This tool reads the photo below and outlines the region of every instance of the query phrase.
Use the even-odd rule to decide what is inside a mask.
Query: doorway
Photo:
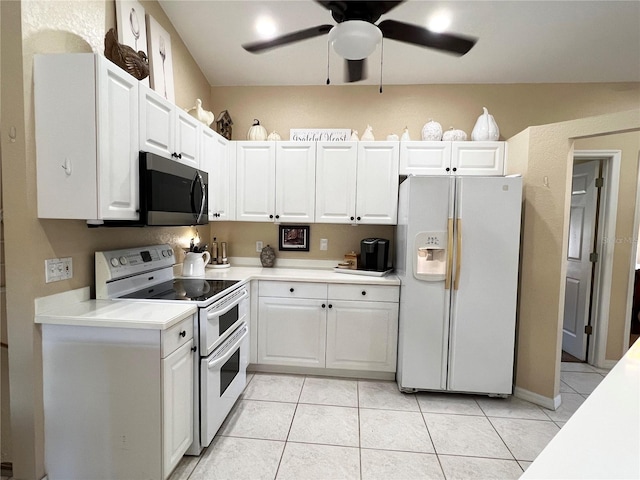
[[[580,200],[584,202],[596,202],[589,207],[595,210],[589,237],[584,239],[582,243],[573,243],[568,250],[568,256],[578,256],[587,261],[586,273],[581,277],[585,281],[583,298],[578,296],[576,282],[569,278],[572,273],[567,258],[567,284],[565,292],[565,318],[569,312],[579,318],[571,329],[566,327],[571,326],[571,321],[563,319],[563,352],[565,352],[565,330],[572,330],[581,336],[582,343],[578,352],[585,352],[578,355],[571,353],[577,361],[585,362],[597,367],[606,368],[611,367],[605,359],[613,269],[613,255],[615,242],[607,241],[615,238],[619,183],[622,154],[621,150],[575,150],[574,155],[574,174],[587,175],[584,171],[593,171],[597,168],[597,178],[602,178],[601,187],[597,188],[594,181],[590,198],[585,183],[585,193]],[[574,233],[583,220],[576,212],[576,218],[570,218],[569,237]],[[576,304],[578,297],[584,302],[584,310],[578,312],[577,308],[566,305],[570,299]],[[585,251],[577,255],[576,245],[585,247]],[[572,215],[573,213],[573,191],[581,188],[572,188]],[[576,186],[581,186],[579,181]]]
[[[599,252],[598,243],[599,209],[601,202],[601,192],[603,185],[603,159],[585,160],[575,159],[573,168],[569,230],[568,235],[567,263],[563,325],[562,352],[563,361],[588,362],[588,349],[589,339],[593,329],[594,280]]]

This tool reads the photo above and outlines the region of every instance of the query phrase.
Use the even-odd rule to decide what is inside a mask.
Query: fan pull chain
[[[382,84],[383,82],[382,78],[383,72],[383,56],[384,40],[384,36],[381,40],[381,49],[380,68],[380,84],[379,93],[382,94],[383,90]]]
[[[329,63],[330,49],[330,43],[328,40],[327,45],[327,76],[326,85],[330,85],[330,80],[329,67],[330,61]]]

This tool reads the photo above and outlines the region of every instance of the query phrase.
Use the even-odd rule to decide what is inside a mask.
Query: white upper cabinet
[[[243,221],[291,222],[314,222],[315,182],[315,143],[308,142],[240,141],[236,143],[236,164],[237,172],[236,219]]]
[[[318,142],[316,146],[316,202],[315,219],[316,223],[355,223],[356,197],[357,142],[348,141],[346,142]]]
[[[93,54],[57,54],[53,55],[36,55],[34,59],[34,91],[37,161],[38,218],[81,219],[100,222],[104,220],[135,220],[139,219],[138,152],[138,81],[102,56]]]
[[[172,158],[180,162],[195,168],[200,168],[199,154],[200,150],[200,130],[202,126],[199,121],[146,86],[140,84],[139,107],[140,112],[139,131],[139,150],[154,153],[167,158]]]
[[[209,221],[226,221],[235,219],[235,149],[231,148],[235,146],[226,139],[209,128],[203,126],[201,133],[201,150],[200,154],[201,168],[208,173],[208,183]]]
[[[398,141],[359,142],[317,142],[316,187],[316,223],[387,224],[395,224],[397,219],[398,169]]]
[[[267,141],[238,141],[236,145],[236,167],[237,171],[236,182],[236,220],[264,222],[274,221],[275,199],[275,142]]]
[[[357,177],[356,208],[356,222],[362,224],[369,224],[392,225],[397,223],[397,211],[399,176],[398,154],[399,148],[398,141],[359,141],[358,146]]]
[[[276,142],[276,174],[275,217],[276,221],[293,223],[298,222],[308,223],[314,222],[315,214],[315,167],[316,163],[315,142],[290,142]]]
[[[503,176],[504,172],[504,166],[506,150],[505,142],[495,141],[461,141],[452,142],[432,141],[402,141],[400,145],[400,175],[453,175]]]

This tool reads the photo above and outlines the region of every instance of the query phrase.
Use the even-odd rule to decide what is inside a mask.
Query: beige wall
[[[11,394],[12,435],[14,476],[19,479],[40,479],[44,474],[41,347],[39,328],[34,325],[34,298],[93,284],[93,253],[98,250],[167,242],[178,248],[193,235],[190,228],[102,229],[88,229],[82,221],[38,220],[36,208],[35,154],[32,83],[32,58],[35,53],[70,52],[103,52],[105,32],[115,25],[115,3],[111,1],[29,1],[0,3],[2,8],[2,132],[6,132],[9,126],[16,126],[18,134],[17,142],[10,142],[2,135],[4,205],[7,288],[7,308]],[[208,83],[157,3],[143,2],[145,9],[171,34],[174,63],[174,79],[177,105],[189,108],[195,104],[195,98],[201,98],[206,107],[210,95]],[[68,281],[44,284],[44,259],[72,256],[74,278]]]
[[[518,165],[527,165],[524,174],[524,207],[518,317],[518,335],[516,381],[518,387],[548,398],[556,397],[559,392],[559,376],[564,298],[564,279],[566,272],[566,257],[574,139],[616,132],[640,129],[640,109],[631,111],[530,128],[518,135],[509,142],[510,154],[516,158]],[[635,203],[635,183],[630,187],[625,179],[620,185],[626,189],[624,195],[620,192],[619,203]],[[627,249],[627,270],[619,275],[624,288],[622,305],[610,308],[626,308],[626,290],[630,257]],[[610,332],[620,332],[619,322],[625,319],[610,317]],[[631,171],[637,171],[637,163],[630,165]],[[614,258],[619,254],[624,257],[626,253],[615,251]],[[619,335],[613,342],[623,343]],[[635,145],[635,157],[639,153]]]

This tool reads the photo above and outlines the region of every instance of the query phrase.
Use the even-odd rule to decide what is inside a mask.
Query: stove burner
[[[158,300],[204,301],[235,285],[239,281],[233,280],[208,280],[199,278],[187,279],[182,278],[166,282],[122,296],[124,298]]]

